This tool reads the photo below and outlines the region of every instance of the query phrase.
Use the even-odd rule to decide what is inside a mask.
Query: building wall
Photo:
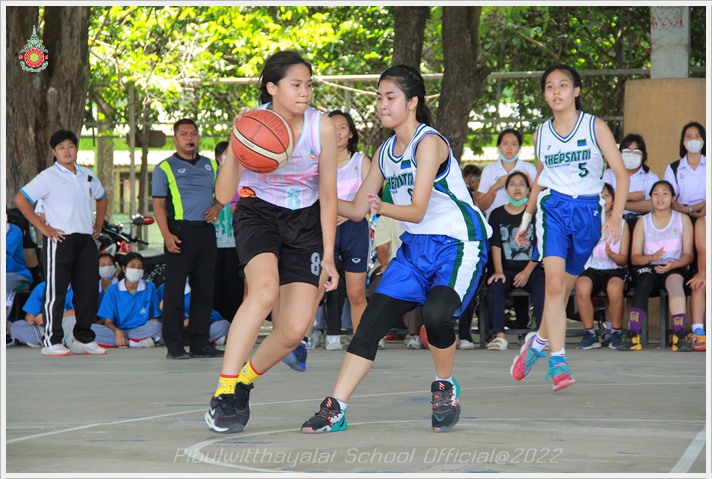
[[[666,78],[628,81],[625,88],[624,123],[624,134],[635,133],[641,134],[645,140],[648,152],[648,164],[653,172],[662,178],[667,165],[679,158],[679,144],[682,127],[691,121],[697,121],[707,129],[706,120],[706,87],[704,78]]]

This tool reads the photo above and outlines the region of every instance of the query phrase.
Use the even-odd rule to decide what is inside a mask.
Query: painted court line
[[[205,411],[205,408],[178,412],[113,421],[90,424],[25,436],[7,440],[7,445],[38,438],[106,426],[146,421],[181,415],[199,413]],[[576,387],[589,386],[597,387],[606,386],[625,386],[629,388],[633,386],[653,386],[694,385],[705,384],[700,382],[666,383],[655,382],[657,383],[623,383],[581,384],[577,383]],[[486,390],[535,387],[549,387],[549,384],[515,384],[510,386],[495,386],[471,388],[462,388],[462,391],[475,390],[479,391]],[[365,395],[357,395],[352,398],[356,399],[375,397],[422,394],[423,390],[391,392]],[[294,400],[265,402],[251,404],[251,407],[270,405],[294,404],[311,401],[318,402],[323,398],[309,398]],[[687,422],[696,423],[701,421],[686,421],[658,419],[614,419],[618,422],[646,422],[650,423],[659,422]],[[477,421],[488,421],[492,420],[503,421],[513,420],[520,421],[524,419],[554,421],[559,419],[553,418],[510,418],[501,419],[483,418]],[[587,421],[614,421],[609,419],[592,418],[588,419],[579,418],[578,420]],[[6,431],[14,426],[7,424]],[[570,419],[561,419],[567,421]]]
[[[676,465],[671,469],[670,473],[687,473],[701,452],[704,450],[706,442],[706,425],[696,436],[678,461]]]

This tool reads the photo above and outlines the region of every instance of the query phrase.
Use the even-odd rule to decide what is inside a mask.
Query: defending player
[[[462,305],[467,305],[477,286],[487,258],[486,240],[492,233],[481,212],[474,205],[446,138],[431,127],[430,113],[425,104],[425,90],[422,76],[411,67],[399,65],[386,70],[378,80],[377,109],[383,127],[394,130],[395,134],[379,147],[375,155],[376,161],[352,202],[339,200],[339,214],[354,220],[361,220],[368,210],[402,221],[406,231],[402,236],[403,244],[385,272],[368,305],[348,349],[332,395],[323,400],[318,412],[302,425],[303,433],[331,432],[346,429],[345,414],[347,403],[358,385],[372,367],[380,340],[395,319],[424,303],[424,319],[436,373],[432,386],[432,428],[437,432],[448,430],[458,422],[460,411],[459,386],[452,376],[455,351],[455,335],[452,321],[459,316]],[[377,194],[385,179],[393,204],[380,201]]]

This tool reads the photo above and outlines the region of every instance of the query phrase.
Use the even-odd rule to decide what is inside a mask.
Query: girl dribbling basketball
[[[239,166],[230,148],[216,183],[217,200],[223,204],[230,201],[239,185],[240,199],[235,210],[236,224],[236,245],[248,288],[246,297],[235,315],[229,332],[218,386],[205,417],[210,430],[220,433],[237,433],[243,430],[250,418],[249,397],[254,381],[280,361],[300,343],[312,321],[311,315],[319,286],[323,285],[328,292],[336,288],[338,277],[333,258],[337,213],[336,174],[336,136],[333,122],[310,106],[312,95],[312,66],[295,52],[285,51],[272,55],[265,64],[260,83],[262,108],[271,109],[283,116],[291,125],[296,143],[292,154],[286,164],[271,173],[255,173]],[[248,356],[255,344],[262,324],[278,299],[281,311],[290,311],[290,315],[275,322],[273,331],[265,338],[249,360]]]

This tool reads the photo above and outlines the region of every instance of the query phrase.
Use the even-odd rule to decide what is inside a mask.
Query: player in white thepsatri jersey
[[[389,264],[369,302],[348,349],[332,395],[322,402],[320,411],[302,425],[302,433],[332,432],[347,429],[344,413],[348,401],[358,385],[370,370],[376,355],[379,340],[387,333],[395,319],[422,304],[425,326],[435,368],[435,381],[431,383],[432,403],[432,427],[435,432],[447,431],[457,423],[460,415],[459,385],[452,377],[455,353],[455,337],[453,321],[475,292],[487,260],[487,239],[492,232],[479,209],[475,207],[447,140],[431,126],[430,114],[425,104],[424,80],[418,71],[405,65],[397,65],[385,71],[379,79],[377,109],[383,126],[396,132],[377,150],[378,168],[372,167],[352,202],[339,200],[339,214],[355,220],[363,218],[367,211],[400,220],[405,228],[397,255]],[[392,198],[392,203],[382,202],[377,194],[385,181],[384,197]]]
[[[538,251],[545,268],[546,288],[543,318],[539,331],[525,342],[513,363],[510,371],[515,380],[522,380],[527,376],[538,359],[545,356],[544,349],[548,342],[551,350],[550,367],[546,377],[552,379],[554,392],[575,384],[565,356],[566,306],[570,292],[602,233],[609,242],[617,242],[621,235],[622,215],[627,196],[629,180],[623,161],[611,131],[602,120],[580,111],[581,78],[577,71],[569,66],[560,64],[550,67],[541,77],[541,87],[553,116],[537,129],[535,140],[538,174],[530,195],[537,201],[530,201],[517,234],[517,241],[521,244],[526,243],[526,233],[536,209],[536,232]],[[615,175],[617,184],[612,214],[606,219],[604,213],[604,202],[601,197],[604,157]]]

